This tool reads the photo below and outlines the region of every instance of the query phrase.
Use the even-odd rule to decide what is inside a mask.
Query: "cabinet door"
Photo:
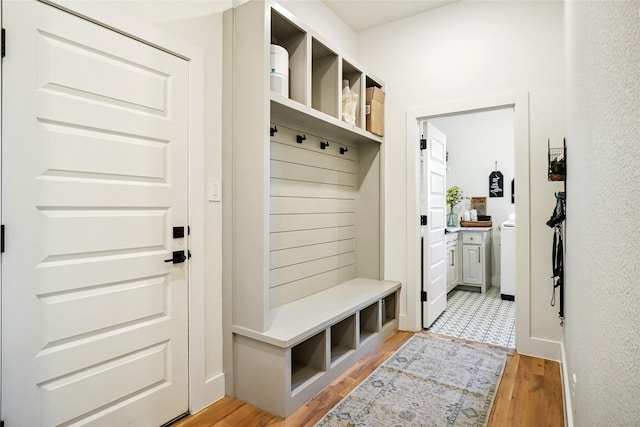
[[[448,285],[447,288],[448,292],[452,290],[458,283],[459,278],[458,275],[458,253],[456,244],[448,247],[448,258],[447,281]]]
[[[482,256],[482,247],[479,245],[463,245],[463,283],[468,284],[482,285],[483,281]]]

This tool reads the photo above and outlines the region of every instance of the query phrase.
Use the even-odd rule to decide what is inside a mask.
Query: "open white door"
[[[6,250],[2,257],[2,415],[8,426],[96,425],[107,426],[160,425],[188,411],[187,263],[181,262],[180,251],[187,251],[187,236],[174,238],[173,226],[187,226],[188,64],[182,59],[91,22],[36,1],[4,1],[3,24],[7,31],[7,55],[3,60],[3,141],[2,190],[3,223],[6,227]]]
[[[422,245],[422,273],[423,317],[422,324],[424,328],[428,328],[446,308],[447,296],[447,285],[445,257],[446,253],[445,237],[446,219],[446,138],[444,134],[428,122],[422,122],[423,132],[426,142],[426,149],[421,150],[420,162],[421,166],[421,215],[426,217],[427,224],[422,223],[421,229]]]

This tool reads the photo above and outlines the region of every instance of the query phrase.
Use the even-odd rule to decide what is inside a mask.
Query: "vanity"
[[[455,286],[460,285],[479,288],[482,293],[486,293],[491,286],[491,233],[492,227],[449,227],[445,236],[448,257],[447,278],[447,292],[451,291]]]

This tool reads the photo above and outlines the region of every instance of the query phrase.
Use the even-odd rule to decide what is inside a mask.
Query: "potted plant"
[[[552,159],[549,165],[549,179],[552,181],[560,181],[564,180],[565,176],[565,161],[564,157],[559,157]]]
[[[454,212],[454,207],[459,203],[466,198],[463,193],[460,187],[456,186],[451,186],[453,187],[448,188],[446,196],[446,204],[450,206],[450,211],[447,218],[447,227],[453,227],[457,226],[457,218]]]

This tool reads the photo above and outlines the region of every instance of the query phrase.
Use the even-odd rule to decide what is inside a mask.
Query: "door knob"
[[[174,264],[182,263],[186,261],[187,257],[185,255],[184,251],[174,251],[171,259],[164,260],[165,263],[171,262]]]

